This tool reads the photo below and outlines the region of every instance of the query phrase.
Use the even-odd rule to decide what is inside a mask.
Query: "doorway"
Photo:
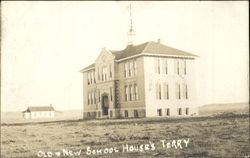
[[[102,99],[102,105],[103,115],[108,115],[109,107],[109,101],[108,96],[103,96]]]

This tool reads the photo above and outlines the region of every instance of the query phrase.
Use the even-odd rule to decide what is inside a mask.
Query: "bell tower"
[[[132,15],[132,7],[130,3],[129,7],[130,19],[130,26],[129,30],[127,34],[128,36],[128,40],[127,45],[133,45],[135,33],[133,26]]]

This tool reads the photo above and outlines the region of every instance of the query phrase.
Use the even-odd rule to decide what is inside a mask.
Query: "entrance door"
[[[109,105],[109,103],[108,96],[103,96],[102,101],[102,102],[103,115],[108,115]]]

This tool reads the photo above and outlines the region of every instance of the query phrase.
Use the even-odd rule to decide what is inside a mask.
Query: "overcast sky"
[[[1,46],[2,50],[1,107],[2,111],[22,111],[28,106],[42,106],[52,104],[57,110],[76,109],[82,109],[83,105],[82,91],[82,74],[77,71],[94,62],[103,47],[113,50],[120,50],[125,48],[127,43],[127,34],[129,27],[129,15],[128,6],[130,2],[109,1],[105,2],[88,2],[42,1],[38,2],[32,1],[20,2],[16,1],[3,1],[2,6],[2,41]],[[153,2],[149,1],[139,2],[132,2],[134,28],[136,32],[135,44],[151,41],[156,41],[159,37],[163,44],[183,50],[200,56],[197,60],[197,78],[199,105],[215,103],[248,102],[248,39],[248,2],[219,2],[199,1],[177,2],[163,1]]]

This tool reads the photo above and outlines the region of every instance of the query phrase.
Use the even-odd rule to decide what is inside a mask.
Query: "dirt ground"
[[[250,155],[249,136],[249,114],[241,114],[225,113],[220,115],[185,118],[155,118],[108,120],[86,120],[66,121],[46,123],[11,125],[6,124],[1,126],[1,158],[6,157],[14,157],[18,158],[25,157],[103,157],[181,157],[190,158],[195,157],[199,158],[206,157],[227,157],[243,158]]]

